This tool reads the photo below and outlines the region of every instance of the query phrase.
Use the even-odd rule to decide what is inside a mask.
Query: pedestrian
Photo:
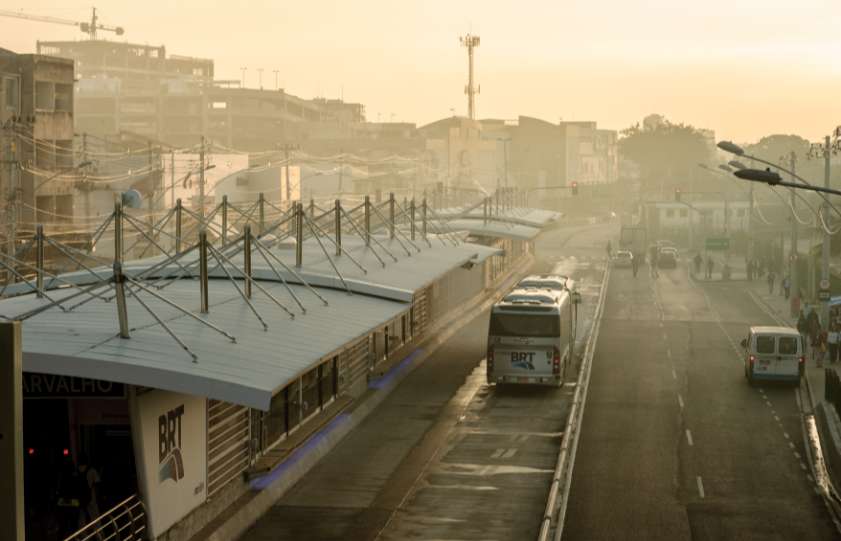
[[[769,270],[767,279],[769,290],[769,295],[772,295],[774,290],[774,286],[776,278],[776,276],[774,272]]]
[[[827,348],[827,332],[821,330],[817,332],[813,341],[813,357],[817,367],[823,367],[823,363]]]
[[[700,272],[702,263],[703,263],[703,259],[700,253],[696,253],[696,255],[693,260],[695,267],[695,273],[697,276]]]
[[[802,338],[804,343],[807,343],[805,339],[808,333],[808,326],[807,319],[805,315],[803,310],[801,308],[797,322],[796,327]]]
[[[832,364],[835,363],[838,357],[839,343],[839,330],[837,325],[833,325],[830,330],[827,337],[828,355],[829,362]]]
[[[816,310],[812,306],[807,316],[807,321],[808,331],[813,342],[815,341],[817,336],[821,331],[821,322]]]
[[[612,245],[610,240],[608,240],[606,249],[607,253],[607,258],[610,259],[612,255]]]
[[[77,463],[76,482],[76,493],[79,505],[78,527],[81,528],[100,517],[97,494],[101,479],[97,471],[89,463],[88,456],[84,453],[80,453]]]
[[[706,278],[712,279],[712,275],[714,267],[714,262],[711,256],[708,256],[707,260],[706,269]]]
[[[782,284],[785,299],[788,300],[790,296],[791,281],[789,276],[787,276],[783,279]]]

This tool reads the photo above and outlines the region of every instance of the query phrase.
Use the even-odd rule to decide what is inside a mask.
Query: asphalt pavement
[[[487,335],[487,312],[472,321],[401,382],[388,398],[243,536],[247,540],[260,541],[282,539],[330,540],[407,539],[533,539],[539,529],[572,393],[572,388],[498,387],[486,385],[484,359]],[[559,269],[574,274],[588,306],[582,309],[582,331],[589,328],[603,270],[602,244],[616,227],[609,225],[563,228],[547,233],[538,242],[537,253],[544,256],[541,270]]]
[[[636,279],[628,269],[613,271],[597,346],[567,511],[564,538],[568,540],[627,539],[763,539],[835,539],[838,535],[814,487],[806,462],[795,390],[791,386],[747,385],[737,345],[752,324],[774,324],[753,301],[743,285],[737,282],[695,283],[682,265],[672,270],[661,270],[657,279],[644,266]]]

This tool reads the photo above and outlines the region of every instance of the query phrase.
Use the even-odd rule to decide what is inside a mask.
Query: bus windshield
[[[490,334],[496,336],[548,337],[558,337],[560,334],[560,324],[559,317],[554,313],[537,315],[527,314],[492,314],[490,324]]]

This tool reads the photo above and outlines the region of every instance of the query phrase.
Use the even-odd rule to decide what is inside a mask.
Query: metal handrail
[[[145,533],[147,528],[145,507],[138,494],[133,494],[107,511],[79,530],[66,537],[63,541],[139,541],[146,539]]]

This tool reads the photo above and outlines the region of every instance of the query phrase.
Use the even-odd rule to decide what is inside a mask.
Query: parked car
[[[657,263],[659,268],[677,268],[678,254],[676,248],[664,247],[659,250],[658,255]]]
[[[618,268],[631,268],[633,265],[633,259],[634,257],[631,251],[625,250],[618,250],[613,257],[612,263],[613,267]]]

